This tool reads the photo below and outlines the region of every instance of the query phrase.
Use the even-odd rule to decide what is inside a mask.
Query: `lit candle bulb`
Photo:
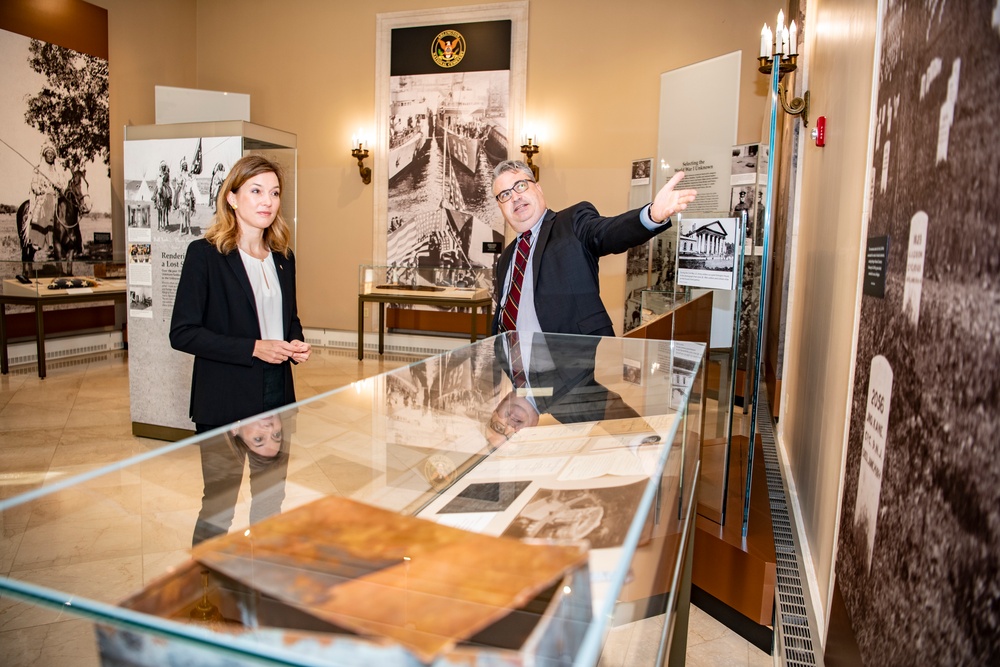
[[[772,29],[768,28],[767,41],[767,58],[771,58],[773,55],[773,49],[774,41]]]
[[[760,57],[763,58],[767,57],[768,43],[767,30],[768,30],[766,22],[762,28],[761,32],[760,47]]]
[[[790,23],[789,34],[789,53],[793,55],[797,53],[797,30],[796,25],[794,20]]]
[[[781,52],[786,55],[790,54],[789,43],[789,31],[787,27],[782,29],[781,36]]]

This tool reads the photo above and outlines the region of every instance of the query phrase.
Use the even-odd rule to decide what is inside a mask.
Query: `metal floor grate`
[[[774,436],[772,417],[766,396],[763,391],[759,397],[756,432],[761,435],[776,554],[777,583],[776,588],[776,641],[782,656],[782,664],[791,667],[816,667],[822,664],[815,651],[803,587],[794,535],[792,529]]]

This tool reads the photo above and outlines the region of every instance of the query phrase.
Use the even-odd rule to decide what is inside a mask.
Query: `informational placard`
[[[855,528],[864,534],[867,541],[867,548],[865,560],[866,566],[870,570],[878,516],[878,509],[884,469],[886,441],[893,381],[893,374],[889,362],[884,356],[878,355],[872,359],[868,388],[868,398],[864,424],[863,447],[861,460],[857,499],[855,507],[854,522]]]
[[[914,327],[918,325],[926,249],[926,239],[928,216],[924,211],[918,211],[911,219],[903,297],[903,310],[910,320]]]
[[[889,241],[889,236],[871,237],[867,240],[865,262],[865,275],[863,285],[863,294],[884,299]]]
[[[677,250],[677,285],[712,289],[729,290],[735,289],[737,250],[738,246],[736,236],[737,218],[681,219]]]

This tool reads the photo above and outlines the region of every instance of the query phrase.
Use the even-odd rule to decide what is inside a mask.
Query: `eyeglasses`
[[[510,425],[496,418],[491,418],[489,422],[488,427],[494,432],[502,436],[506,439],[510,439],[517,431],[517,429]]]
[[[526,191],[529,185],[535,181],[524,179],[516,181],[510,188],[500,191],[495,197],[500,204],[505,203],[511,199],[514,193],[520,194]]]

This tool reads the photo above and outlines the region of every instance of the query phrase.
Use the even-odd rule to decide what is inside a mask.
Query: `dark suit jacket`
[[[222,256],[207,240],[199,239],[189,245],[178,286],[169,335],[172,348],[195,355],[191,393],[190,416],[196,424],[223,425],[263,412],[263,376],[266,363],[253,357],[255,343],[261,336],[252,288],[238,250]],[[282,311],[285,340],[303,340],[302,326],[297,315],[294,256],[284,257],[278,253],[272,253],[282,293]],[[282,364],[285,376],[285,404],[295,400],[290,361]]]
[[[590,202],[583,202],[559,212],[547,211],[538,234],[532,260],[534,303],[539,322],[543,332],[615,336],[611,320],[600,297],[598,269],[600,256],[621,253],[647,241],[671,226],[669,221],[652,232],[640,223],[639,208],[614,217],[601,217]],[[503,251],[498,262],[494,279],[494,298],[499,305],[506,276],[512,260],[516,242],[512,242]],[[499,306],[494,311],[492,333],[497,334],[501,310]]]

